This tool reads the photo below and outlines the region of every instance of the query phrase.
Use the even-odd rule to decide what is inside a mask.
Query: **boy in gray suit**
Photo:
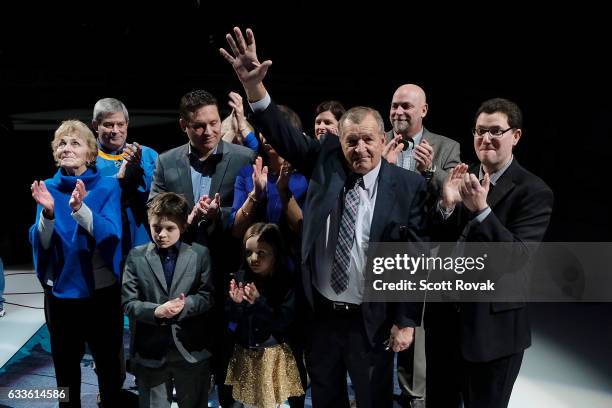
[[[140,407],[170,407],[174,387],[180,407],[207,407],[210,352],[205,317],[212,304],[212,292],[209,251],[204,247],[195,243],[190,245],[181,241],[181,234],[185,231],[190,210],[188,203],[183,197],[174,193],[161,193],[151,201],[148,211],[149,222],[153,242],[132,249],[127,258],[123,276],[122,301],[124,309],[130,320],[131,338],[130,350],[132,371],[136,376],[138,384]]]

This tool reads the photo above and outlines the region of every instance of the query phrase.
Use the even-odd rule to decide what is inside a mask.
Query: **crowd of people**
[[[122,340],[124,313],[130,322],[129,370],[136,376],[140,407],[169,407],[174,397],[180,407],[207,407],[212,377],[222,407],[274,407],[288,400],[291,407],[303,407],[305,390],[310,387],[314,407],[350,407],[347,372],[354,389],[356,407],[392,407],[395,356],[404,407],[506,407],[531,337],[524,303],[479,303],[367,302],[364,297],[368,245],[375,242],[469,241],[488,242],[541,242],[552,212],[553,194],[545,183],[520,165],[512,152],[522,136],[522,114],[516,103],[500,98],[484,101],[474,116],[473,145],[479,161],[470,166],[461,163],[459,142],[425,129],[423,122],[429,110],[424,89],[414,84],[401,85],[392,96],[388,116],[393,128],[386,133],[380,112],[359,105],[346,110],[339,101],[325,101],[316,106],[313,137],[304,134],[299,117],[289,107],[276,104],[263,83],[272,61],[258,59],[253,31],[236,29],[227,35],[228,49],[219,50],[242,83],[250,112],[247,116],[241,94],[230,92],[230,114],[222,120],[216,97],[202,89],[189,92],[180,99],[179,124],[188,142],[161,154],[128,138],[129,114],[123,102],[113,98],[100,99],[94,106],[91,127],[77,120],[65,120],[57,129],[50,147],[58,169],[52,179],[34,181],[30,189],[38,208],[30,234],[36,271],[45,293],[45,311],[58,387],[69,387],[71,399],[60,407],[80,407],[80,361],[89,346],[96,365],[102,407],[121,407],[120,394],[126,371]]]

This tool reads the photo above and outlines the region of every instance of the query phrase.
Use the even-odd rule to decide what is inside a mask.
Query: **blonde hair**
[[[61,138],[65,136],[75,136],[82,140],[85,144],[89,151],[88,156],[86,161],[87,167],[94,167],[98,151],[97,143],[92,131],[88,127],[86,124],[78,120],[67,120],[62,122],[55,132],[53,141],[51,143],[52,150],[54,159],[58,168],[60,162],[56,152]]]

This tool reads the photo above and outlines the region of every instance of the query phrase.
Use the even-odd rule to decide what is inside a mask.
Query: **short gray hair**
[[[129,115],[127,109],[123,103],[119,100],[114,98],[104,98],[97,101],[94,107],[93,112],[93,121],[99,122],[106,115],[120,112],[124,115],[126,122],[129,122]]]
[[[338,129],[341,136],[346,121],[349,121],[355,124],[360,124],[364,120],[367,115],[372,115],[376,121],[380,132],[384,134],[384,121],[382,117],[378,111],[372,108],[363,106],[357,106],[350,109],[344,113],[340,119],[338,125]]]

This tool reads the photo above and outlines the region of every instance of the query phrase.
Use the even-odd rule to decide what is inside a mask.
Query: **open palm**
[[[464,173],[466,174],[468,167],[466,164],[461,163],[450,171],[443,185],[443,189],[442,193],[443,199],[445,203],[453,205],[462,201],[462,197],[460,193],[460,188]]]
[[[266,75],[268,69],[272,63],[269,59],[260,64],[257,56],[255,39],[252,30],[246,29],[246,41],[239,27],[234,27],[234,32],[235,40],[230,33],[225,36],[231,51],[231,54],[223,48],[219,49],[221,54],[232,66],[242,84],[246,85],[262,82]]]
[[[31,187],[32,195],[35,201],[40,205],[48,212],[53,212],[54,206],[54,200],[52,196],[46,187],[44,181],[34,181]]]

